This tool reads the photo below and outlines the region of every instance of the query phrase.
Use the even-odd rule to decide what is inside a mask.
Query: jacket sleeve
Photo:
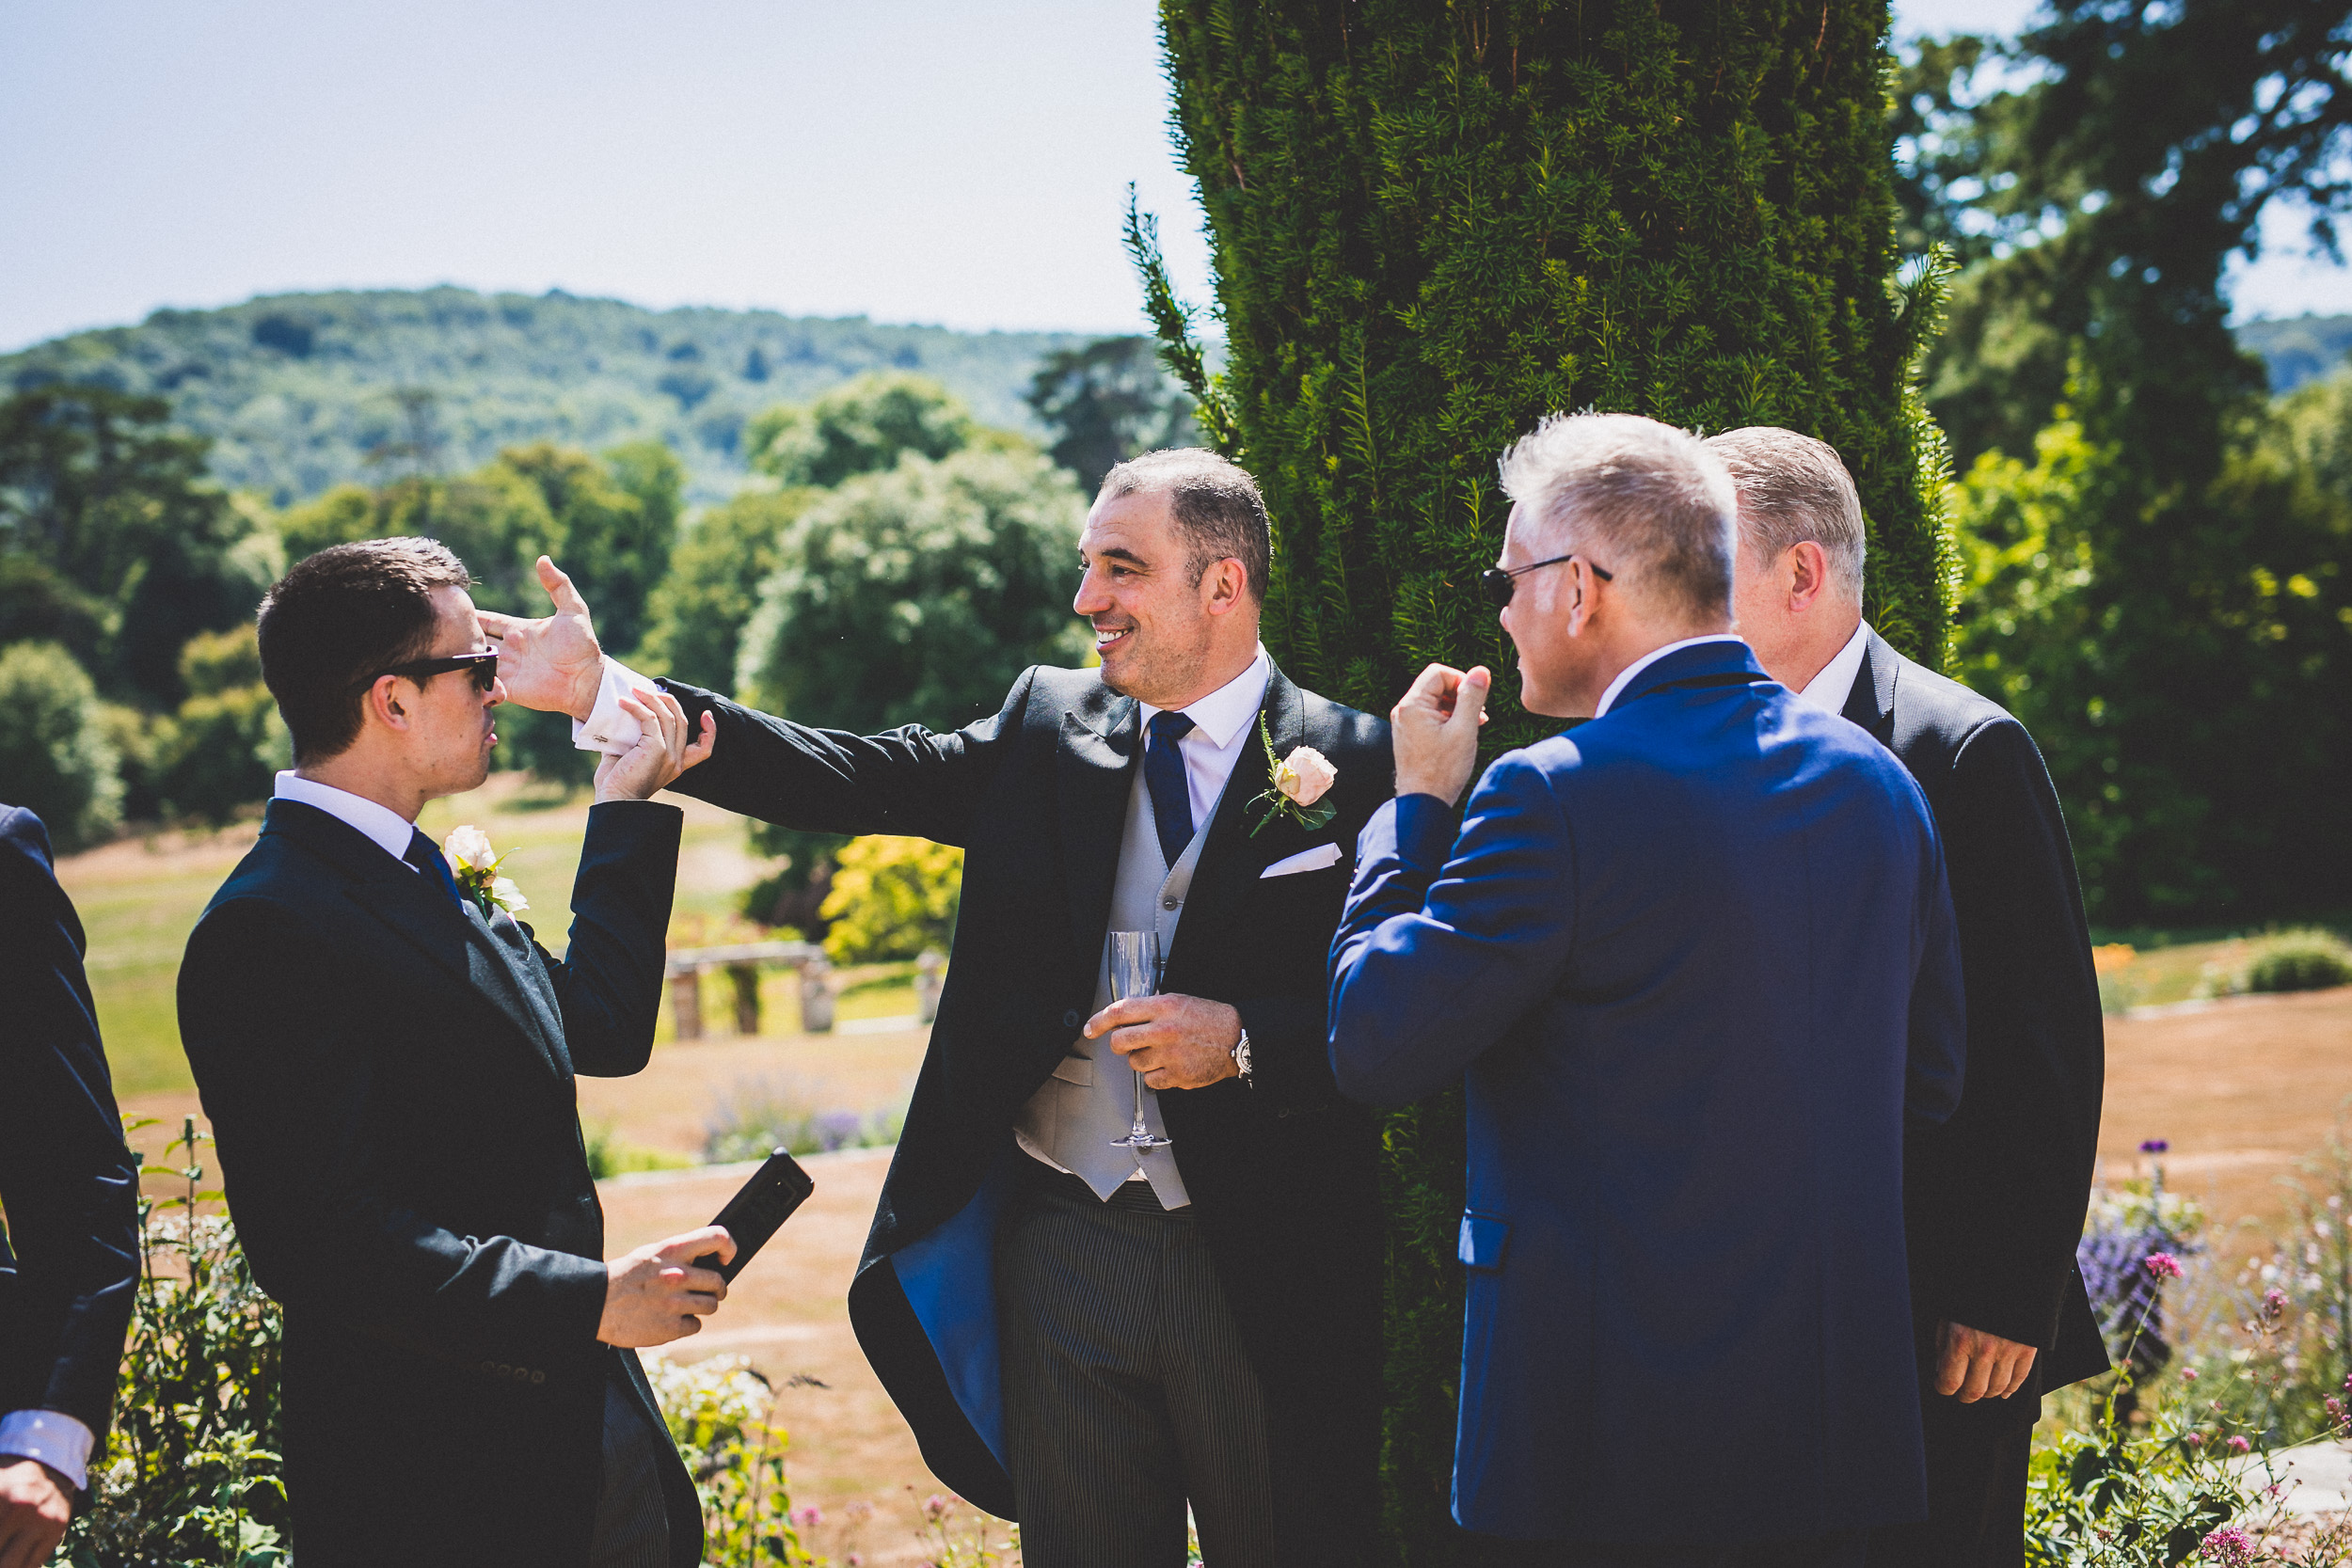
[[[424,1219],[376,1157],[371,1054],[349,1046],[348,998],[339,994],[337,956],[314,942],[297,911],[272,898],[248,895],[214,906],[193,932],[178,980],[182,1035],[216,1141],[230,1212],[258,1282],[288,1309],[445,1355],[517,1361],[592,1347],[602,1310],[608,1272],[602,1262],[500,1237],[460,1235]]]
[[[675,781],[669,788],[757,819],[799,830],[856,835],[880,833],[917,836],[958,847],[968,845],[974,816],[1004,747],[1016,731],[1037,674],[1034,666],[1016,681],[998,714],[945,736],[912,725],[870,736],[817,729],[753,710],[700,689],[665,679],[657,683],[678,699],[692,725],[707,711],[718,719],[711,757]]]
[[[1908,1012],[1905,1108],[1908,1136],[1948,1120],[1961,1101],[1968,1065],[1963,962],[1947,879],[1945,853],[1924,800],[1918,800],[1921,860],[1913,981]]]
[[[1333,944],[1328,1052],[1339,1090],[1375,1105],[1404,1105],[1450,1084],[1556,984],[1573,940],[1577,888],[1574,845],[1566,818],[1539,768],[1508,753],[1490,768],[1473,793],[1458,838],[1452,834],[1452,813],[1443,802],[1424,794],[1401,797],[1377,809],[1359,839],[1357,875]]]
[[[32,813],[0,808],[0,1206],[6,1209],[8,1240],[0,1246],[0,1416],[18,1408],[52,1409],[74,1418],[103,1445],[112,1412],[119,1362],[135,1295],[137,1276],[137,1162],[126,1148],[84,971],[79,925],[52,870],[46,833]],[[12,1278],[5,1265],[10,1249],[16,1254]]]
[[[1956,756],[1940,816],[1966,974],[1967,1089],[1950,1120],[1916,1143],[1915,1201],[1932,1207],[1923,1229],[1944,1240],[1935,1256],[1923,1259],[1922,1296],[1939,1316],[2023,1343],[2049,1344],[2083,1224],[2096,1151],[2104,1075],[2104,1024],[2074,866],[2056,795],[2031,737],[2014,721],[2003,717],[1969,734]]]
[[[678,807],[654,801],[609,801],[592,805],[571,900],[574,917],[564,960],[537,949],[556,990],[567,1050],[576,1071],[593,1076],[625,1076],[642,1070],[649,1062],[660,996],[683,816]]]

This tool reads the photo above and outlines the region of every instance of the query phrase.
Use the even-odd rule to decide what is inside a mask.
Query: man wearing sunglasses
[[[1377,1104],[1403,1104],[1465,1079],[1470,1173],[1458,1249],[1469,1289],[1453,1502],[1484,1563],[1570,1568],[1856,1568],[1871,1528],[1926,1513],[1905,1284],[1901,1180],[1906,1115],[1940,1120],[1959,1096],[1961,975],[1940,847],[1922,796],[1897,760],[1845,721],[1800,705],[1730,633],[1735,501],[1729,475],[1694,437],[1643,418],[1594,415],[1549,420],[1503,457],[1502,486],[1516,503],[1486,591],[1516,647],[1527,711],[1590,722],[1495,760],[1458,822],[1453,807],[1472,777],[1488,673],[1432,666],[1392,712],[1397,798],[1372,815],[1332,958],[1330,1054],[1341,1091]]]
[[[429,539],[386,539],[339,546],[299,562],[271,592],[259,612],[262,672],[292,736],[295,768],[280,775],[259,840],[213,900],[190,939],[178,987],[183,1038],[218,1143],[227,1199],[259,1284],[285,1308],[284,1439],[294,1552],[306,1562],[684,1568],[700,1560],[700,1512],[632,1350],[692,1334],[726,1291],[692,1259],[733,1250],[723,1230],[704,1228],[604,1261],[602,1217],[578,1128],[574,1074],[629,1075],[647,1064],[658,1006],[682,814],[649,798],[711,752],[665,693],[636,692],[637,744],[596,768],[564,958],[557,960],[503,908],[469,897],[415,818],[427,802],[485,782],[503,691],[456,557]]]

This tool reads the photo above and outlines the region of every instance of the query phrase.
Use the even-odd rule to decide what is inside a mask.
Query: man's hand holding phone
[[[699,1333],[701,1318],[712,1314],[727,1293],[726,1282],[716,1270],[695,1266],[695,1259],[716,1253],[723,1264],[733,1258],[737,1243],[724,1228],[712,1226],[654,1243],[608,1262],[608,1291],[596,1336],[600,1341],[625,1348],[649,1348]]]

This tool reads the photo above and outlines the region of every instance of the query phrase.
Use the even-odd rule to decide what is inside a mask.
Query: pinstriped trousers
[[[995,1261],[1007,1439],[1027,1568],[1184,1568],[1189,1501],[1205,1561],[1216,1568],[1273,1568],[1274,1540],[1266,1405],[1194,1215],[1187,1210],[1165,1211],[1145,1182],[1124,1183],[1106,1203],[1078,1180],[1039,1164],[998,1230]]]

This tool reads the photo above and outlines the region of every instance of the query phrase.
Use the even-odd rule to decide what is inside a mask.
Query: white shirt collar
[[[1867,651],[1869,628],[1865,621],[1859,624],[1848,641],[1797,695],[1799,700],[1819,710],[1835,715],[1843,713]]]
[[[1229,748],[1239,734],[1262,708],[1270,676],[1270,659],[1261,643],[1252,661],[1241,673],[1213,692],[1180,710],[1194,721],[1199,732],[1219,751]],[[1152,717],[1162,710],[1147,703],[1141,705],[1143,724],[1147,729]]]
[[[404,864],[415,830],[415,825],[389,808],[351,792],[301,777],[289,769],[277,772],[274,798],[294,800],[329,814],[369,838]]]
[[[1637,659],[1621,671],[1605,690],[1597,706],[1595,718],[1605,716],[1632,679],[1650,665],[1669,655],[1685,648],[1713,642],[1739,642],[1740,639],[1731,634],[1711,634],[1681,640],[1668,643]]]

